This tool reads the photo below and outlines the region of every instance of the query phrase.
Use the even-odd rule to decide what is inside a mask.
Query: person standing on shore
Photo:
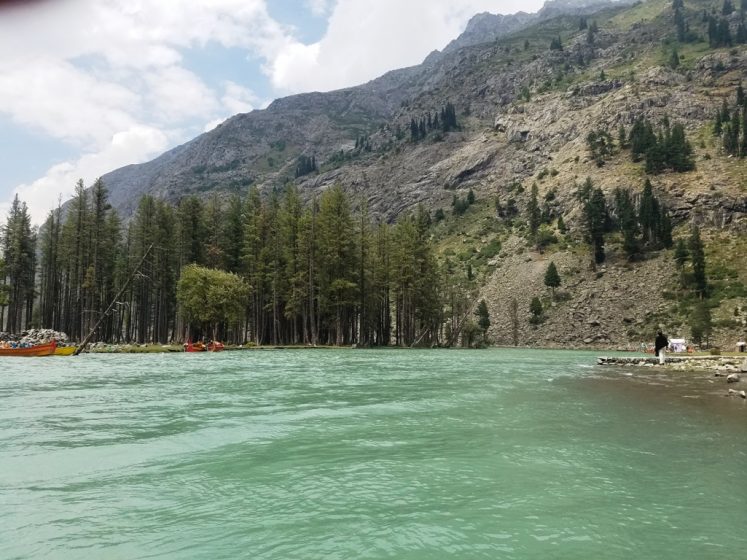
[[[655,344],[655,355],[659,357],[659,364],[662,365],[665,363],[665,350],[668,346],[669,342],[667,338],[660,329],[656,335]]]

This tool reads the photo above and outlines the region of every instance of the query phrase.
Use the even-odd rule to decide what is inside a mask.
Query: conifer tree
[[[690,254],[687,248],[687,243],[683,238],[679,238],[675,247],[673,256],[677,270],[679,271],[679,281],[682,288],[687,288],[687,279],[685,265],[690,258]]]
[[[35,280],[35,254],[36,238],[32,231],[30,219],[26,204],[20,201],[16,193],[12,203],[5,225],[2,229],[2,253],[4,264],[4,283],[7,287],[7,318],[5,324],[5,330],[12,333],[21,332],[31,321],[31,307],[33,303]],[[0,315],[0,326],[2,326],[2,315]]]
[[[223,222],[220,228],[220,235],[219,242],[220,252],[223,257],[223,268],[230,272],[239,272],[241,269],[241,260],[243,233],[243,202],[242,197],[238,194],[234,194],[229,198],[226,209],[223,214]]]
[[[737,27],[735,35],[735,42],[738,44],[743,44],[747,43],[747,28],[744,21],[740,21]]]
[[[708,347],[710,337],[712,332],[712,318],[710,310],[706,301],[698,301],[694,307],[690,318],[691,336],[692,340],[697,344],[705,343]]]
[[[653,194],[653,187],[648,177],[645,181],[639,205],[639,216],[638,220],[641,226],[643,238],[644,242],[649,243],[655,242],[659,219],[657,202]]]
[[[531,314],[530,321],[531,324],[538,324],[542,322],[543,314],[543,307],[540,299],[536,296],[531,299],[530,305],[530,310],[529,308]]]
[[[670,62],[669,64],[672,69],[674,69],[678,68],[680,64],[680,60],[679,55],[676,48],[675,47],[672,51],[670,58]]]
[[[88,194],[81,179],[75,184],[75,194],[69,205],[68,219],[64,223],[62,233],[62,261],[65,265],[63,294],[62,292],[64,314],[62,322],[64,332],[74,340],[80,340],[84,335],[84,322],[87,318],[83,314],[85,300],[87,295],[86,291],[89,285],[86,281],[89,263],[90,221],[90,208]]]
[[[584,210],[586,225],[586,232],[587,240],[593,247],[595,263],[599,264],[605,261],[605,247],[604,234],[607,226],[608,218],[606,204],[603,192],[598,188],[593,190],[590,200],[585,204]]]
[[[688,245],[692,265],[693,275],[694,291],[701,299],[705,298],[707,290],[706,265],[704,246],[701,238],[698,226],[693,226],[689,240]]]
[[[206,229],[204,218],[204,207],[200,199],[195,196],[188,196],[180,201],[177,211],[177,219],[178,253],[179,257],[178,268],[180,269],[189,264],[204,264]]]
[[[640,250],[638,221],[632,199],[628,190],[621,189],[617,189],[615,193],[616,210],[617,214],[619,228],[623,235],[623,248],[629,259],[633,259],[639,254]]]
[[[265,280],[266,264],[265,238],[264,209],[259,191],[256,187],[251,187],[245,202],[242,253],[242,275],[249,287],[250,291],[248,307],[249,324],[248,325],[249,337],[255,344],[259,345],[265,342],[266,290]]]
[[[621,150],[627,148],[628,146],[627,133],[625,127],[623,123],[620,123],[618,130],[618,145]]]
[[[476,310],[475,314],[477,318],[477,323],[480,330],[483,338],[483,342],[486,342],[488,330],[491,324],[489,311],[486,303],[483,298],[479,303]]]
[[[412,142],[416,142],[419,140],[420,136],[420,130],[418,125],[415,119],[411,118],[410,126],[411,140]]]
[[[39,234],[41,259],[40,268],[40,288],[39,299],[41,324],[48,328],[52,328],[58,331],[62,329],[60,318],[61,306],[59,300],[59,294],[61,290],[62,276],[62,264],[60,260],[60,249],[62,218],[62,209],[59,204],[58,207],[50,212]],[[4,277],[0,272],[0,278]]]
[[[527,207],[527,215],[529,231],[531,236],[536,236],[541,220],[541,213],[538,201],[538,188],[536,183],[534,183],[531,188],[531,192]]]
[[[561,285],[561,279],[554,262],[551,261],[548,267],[544,276],[544,285],[552,289],[552,296],[555,300],[555,289]]]
[[[352,234],[353,226],[350,205],[340,185],[336,185],[324,192],[320,200],[320,207],[318,216],[320,293],[320,312],[329,320],[328,343],[340,345],[350,343],[352,338],[351,307],[357,300],[357,285],[354,274],[356,269],[355,261],[356,255]]]

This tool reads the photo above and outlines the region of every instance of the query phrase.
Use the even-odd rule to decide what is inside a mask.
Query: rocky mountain
[[[146,193],[176,201],[188,194],[244,189],[253,183],[268,188],[294,178],[297,156],[313,155],[328,169],[341,151],[348,152],[354,148],[356,138],[408,126],[408,112],[401,109],[411,105],[415,108],[429,97],[451,95],[449,80],[456,66],[461,65],[465,48],[492,42],[532,23],[564,13],[591,13],[620,2],[609,0],[551,0],[536,14],[519,13],[507,16],[483,13],[472,18],[463,33],[440,53],[436,50],[419,66],[393,71],[364,85],[326,93],[306,93],[276,100],[267,109],[234,116],[217,127],[147,163],[127,166],[106,174],[103,178],[109,189],[113,205],[126,217],[133,212],[140,197]],[[512,89],[513,76],[504,76],[502,89],[507,92]],[[379,133],[376,139],[378,148],[390,139]],[[378,208],[395,215],[402,208]]]
[[[149,193],[175,202],[189,194],[244,192],[251,184],[264,191],[294,180],[306,197],[336,183],[365,200],[374,213],[390,221],[419,204],[447,216],[432,231],[443,256],[474,269],[493,318],[490,335],[497,343],[510,344],[514,335],[509,303],[522,311],[518,334],[522,343],[549,346],[626,345],[649,339],[659,324],[673,334],[688,335],[688,310],[677,306],[677,273],[670,251],[652,252],[639,262],[628,262],[613,235],[609,241],[607,264],[592,268],[578,193],[587,176],[612,200],[616,187],[640,191],[646,175],[643,165],[632,161],[628,150],[616,147],[601,165],[589,154],[588,133],[601,130],[613,137],[642,117],[656,124],[666,119],[682,124],[695,153],[695,171],[650,175],[657,196],[671,210],[677,236],[685,236],[691,222],[704,227],[710,265],[722,293],[713,309],[717,342],[725,347],[744,332],[747,321],[747,270],[743,256],[747,250],[747,170],[744,159],[727,155],[713,129],[713,116],[724,101],[732,107],[738,82],[747,74],[747,50],[744,45],[710,48],[705,14],[720,13],[720,2],[691,0],[683,7],[688,37],[679,43],[670,0],[609,5],[591,0],[555,0],[537,14],[479,15],[472,19],[463,35],[420,65],[392,72],[363,85],[333,92],[303,94],[277,100],[264,110],[234,116],[213,130],[145,164],[125,167],[103,176],[114,204],[125,216],[133,212],[141,193]],[[532,183],[553,219],[562,218],[569,232],[554,231],[557,241],[540,252],[527,238],[524,218]],[[458,129],[426,128],[424,138],[414,138],[410,127],[434,118],[449,102],[457,108]],[[562,299],[550,300],[541,279],[551,259],[563,277]],[[531,325],[526,318],[530,299],[540,294],[548,304],[543,324]],[[472,190],[478,202],[461,216],[451,212],[452,202]],[[318,170],[297,174],[299,156],[314,158]],[[725,20],[735,34],[741,21],[736,11]],[[516,215],[509,219],[496,210],[498,205],[514,207]],[[584,27],[580,13],[595,25]]]

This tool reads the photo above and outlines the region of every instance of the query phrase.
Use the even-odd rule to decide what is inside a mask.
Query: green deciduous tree
[[[182,269],[177,288],[177,299],[189,325],[197,324],[202,328],[211,328],[212,338],[217,339],[218,327],[220,323],[239,322],[243,315],[248,295],[248,287],[238,275],[219,270],[211,269],[192,264],[187,266]]]

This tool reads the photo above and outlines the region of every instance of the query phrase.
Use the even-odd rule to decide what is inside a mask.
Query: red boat
[[[53,342],[27,347],[22,347],[10,348],[0,347],[0,356],[46,356],[55,354],[56,345],[56,341],[51,341]]]
[[[224,350],[224,345],[220,342],[211,342],[206,345],[201,342],[191,343],[193,342],[189,341],[184,345],[185,352],[201,352],[208,351],[215,352]]]
[[[184,346],[186,352],[201,352],[206,351],[206,347],[203,343],[199,342],[193,344],[190,340]]]

